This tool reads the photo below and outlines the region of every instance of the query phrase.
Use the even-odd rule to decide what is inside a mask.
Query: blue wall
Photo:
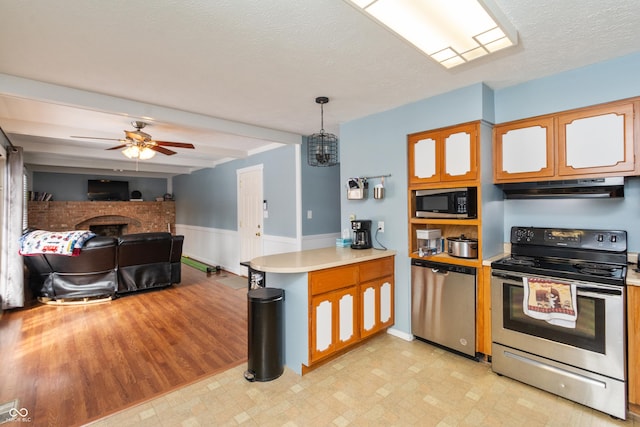
[[[312,167],[307,164],[307,142],[305,137],[301,152],[302,210],[302,236],[321,234],[336,233],[340,231],[340,166],[322,167]],[[312,219],[307,218],[307,213],[310,209],[312,213]]]
[[[339,167],[311,167],[306,164],[306,140],[300,151],[300,159],[296,158],[296,146],[286,146],[255,155],[248,158],[225,163],[214,168],[203,169],[188,175],[180,175],[173,178],[173,186],[176,202],[177,223],[182,224],[230,230],[237,230],[237,205],[236,170],[261,164],[263,165],[263,185],[264,197],[268,203],[269,217],[263,220],[265,233],[275,236],[296,238],[296,164],[300,161],[301,177],[302,235],[310,235],[330,233],[338,233],[340,228]],[[307,210],[312,210],[312,219],[307,219]]]
[[[612,101],[633,97],[640,95],[640,53],[627,56],[565,72],[495,91],[495,123],[499,123]]]
[[[47,192],[53,195],[52,200],[59,201],[87,201],[87,183],[89,179],[106,179],[129,182],[129,192],[136,190],[141,191],[143,200],[152,201],[157,197],[162,197],[167,191],[167,179],[163,178],[148,178],[127,176],[93,175],[41,172],[34,172],[33,175],[31,189],[37,192]]]
[[[173,178],[173,186],[176,203],[176,223],[181,224],[230,230],[237,230],[237,181],[236,170],[262,164],[263,168],[263,187],[264,197],[268,202],[269,218],[264,219],[264,232],[273,236],[296,237],[296,175],[295,171],[296,159],[296,146],[289,145],[241,159],[222,164],[214,168],[203,169],[188,175],[180,175]]]

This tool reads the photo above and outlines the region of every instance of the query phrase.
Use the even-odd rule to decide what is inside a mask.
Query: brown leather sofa
[[[24,261],[29,271],[29,285],[35,296],[53,300],[104,297],[114,297],[118,295],[146,289],[165,287],[181,281],[181,256],[184,236],[174,236],[167,232],[126,234],[118,238],[98,236],[88,240],[83,246],[78,256],[71,256],[48,254],[24,256]]]

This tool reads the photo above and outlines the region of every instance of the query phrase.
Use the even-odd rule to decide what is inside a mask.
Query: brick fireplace
[[[89,229],[97,234],[114,236],[114,235],[138,233],[144,232],[169,231],[175,235],[175,202],[171,201],[153,202],[138,201],[134,202],[118,201],[47,201],[29,201],[28,206],[28,227],[52,231],[82,230]]]

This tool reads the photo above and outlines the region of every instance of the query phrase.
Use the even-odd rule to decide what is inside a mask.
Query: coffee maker
[[[351,245],[351,249],[368,249],[372,247],[371,240],[371,228],[372,220],[352,220],[351,223],[351,227],[354,233],[353,242]]]

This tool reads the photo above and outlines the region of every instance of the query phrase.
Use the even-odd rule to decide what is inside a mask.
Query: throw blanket
[[[523,310],[526,315],[536,319],[544,320],[551,324],[568,328],[576,328],[577,310],[576,289],[575,285],[537,278],[529,278],[525,277],[523,280],[524,289]]]
[[[95,233],[85,230],[54,232],[40,230],[36,230],[24,234],[20,239],[20,246],[19,253],[26,256],[40,254],[57,254],[71,256],[76,256],[80,254],[80,250],[84,243],[91,238],[95,237]]]

